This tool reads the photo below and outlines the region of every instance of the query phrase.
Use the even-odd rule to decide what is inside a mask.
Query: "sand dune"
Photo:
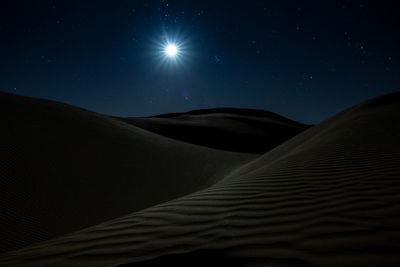
[[[1,240],[0,251],[13,250],[30,244],[74,231],[196,191],[210,185],[231,169],[255,157],[249,154],[225,152],[184,143],[157,135],[112,118],[60,103],[1,93],[0,102],[1,131],[0,136],[0,175],[1,189],[0,204],[2,212],[0,223]]]
[[[270,112],[259,110],[224,108],[219,109],[197,110],[184,113],[180,113],[166,114],[153,117],[141,118],[119,118],[126,122],[161,135],[198,145],[230,151],[250,153],[258,153],[262,154],[293,137],[308,128],[310,127]]]
[[[129,265],[148,266],[171,263],[184,266],[201,266],[214,263],[235,265],[262,266],[400,266],[400,256],[400,92],[374,99],[353,107],[305,131],[261,156],[254,158],[240,154],[226,154],[230,157],[236,156],[233,167],[222,168],[209,186],[186,195],[77,232],[4,254],[0,257],[0,265],[105,266]],[[161,190],[155,184],[153,190]]]

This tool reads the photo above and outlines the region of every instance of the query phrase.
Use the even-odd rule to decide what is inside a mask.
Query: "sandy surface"
[[[79,231],[4,254],[0,258],[0,265],[101,266],[114,266],[125,264],[152,266],[170,263],[185,266],[202,266],[212,263],[247,266],[400,266],[400,93],[374,99],[353,107],[303,132],[260,156],[212,150],[213,159],[205,157],[207,148],[192,146],[188,151],[200,149],[194,164],[200,171],[207,160],[212,163],[223,157],[229,157],[218,162],[211,182],[188,191],[179,197]],[[163,191],[167,183],[160,187],[156,181],[163,181],[164,174],[154,179],[151,198]],[[139,143],[146,142],[143,146],[148,148],[154,135],[138,129],[144,136]],[[83,199],[69,199],[58,202],[67,206],[78,203]],[[179,161],[175,165],[169,164],[171,174],[179,171]],[[197,179],[197,170],[186,175],[186,180]],[[16,189],[26,185],[21,182],[14,185]],[[160,149],[157,142],[150,150]],[[71,215],[67,213],[65,220],[72,220]],[[65,180],[71,181],[72,177],[66,174]],[[186,148],[188,144],[174,141],[181,145]],[[219,166],[222,161],[227,166]],[[153,138],[159,141],[160,135]],[[119,181],[116,175],[113,182]]]

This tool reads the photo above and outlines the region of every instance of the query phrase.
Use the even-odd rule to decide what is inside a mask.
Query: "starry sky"
[[[400,18],[395,1],[210,1],[142,1],[124,0],[94,1],[57,0],[21,1],[0,2],[0,90],[8,92],[60,101],[102,113],[120,116],[146,116],[204,108],[231,107],[265,109],[304,123],[317,123],[350,106],[372,97],[400,90],[400,26]],[[180,55],[172,61],[161,54],[167,39],[179,43]]]

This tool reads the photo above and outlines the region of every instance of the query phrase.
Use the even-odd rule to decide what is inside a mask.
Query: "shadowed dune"
[[[259,110],[238,109],[228,108],[218,108],[220,109],[198,110],[185,113],[180,113],[166,114],[153,117],[139,118],[121,118],[121,120],[139,127],[156,133],[165,136],[186,142],[203,146],[231,151],[250,153],[257,153],[261,154],[266,152],[296,135],[308,128],[309,126],[293,121],[270,112]]]
[[[5,254],[0,258],[0,265],[113,266],[128,264],[143,266],[171,263],[177,265],[210,264],[214,261],[223,264],[258,266],[400,266],[400,92],[368,101],[348,109],[329,119],[307,130],[259,157],[234,168],[231,172],[224,172],[215,184],[179,198],[64,236]]]
[[[231,169],[255,157],[249,154],[227,152],[193,145],[166,138],[141,129],[113,118],[60,103],[3,93],[0,93],[0,114],[1,122],[0,145],[0,182],[1,188],[0,205],[2,212],[0,220],[0,230],[1,234],[0,251],[13,250],[40,241],[71,232],[196,191],[210,185]]]
[[[217,150],[181,142],[155,134],[126,123],[120,118],[106,116],[57,102],[20,96],[0,92],[0,113],[2,128],[0,135],[0,178],[2,193],[0,199],[0,204],[4,215],[0,220],[0,229],[2,236],[0,243],[0,251],[13,250],[63,234],[71,232],[196,191],[211,185],[228,172],[249,160],[254,159],[255,155]],[[279,121],[283,124],[291,123],[300,129],[302,125],[269,112],[230,109],[229,112],[238,116],[243,113],[249,121],[255,116],[254,125],[261,119]],[[239,132],[246,132],[246,137],[258,136],[251,123],[241,125],[233,124]],[[169,129],[174,130],[173,122],[166,118],[160,121],[167,136]],[[239,142],[231,145],[231,150],[239,151],[242,144]],[[233,131],[224,133],[218,137],[230,139]],[[207,120],[212,122],[214,118],[202,118],[202,125],[206,128]],[[219,118],[225,127],[230,127],[230,121]],[[280,136],[270,142],[279,145]],[[186,125],[181,125],[180,130],[186,133]],[[196,136],[196,140],[205,139],[208,136]],[[209,111],[207,115],[213,115],[214,111]],[[253,142],[255,149],[258,144]],[[201,132],[201,125],[197,129]]]

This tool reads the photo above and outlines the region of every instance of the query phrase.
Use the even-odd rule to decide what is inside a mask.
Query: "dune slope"
[[[190,193],[209,186],[231,169],[253,159],[253,155],[210,149],[181,142],[160,136],[115,119],[60,103],[8,94],[0,93],[0,119],[1,123],[0,140],[0,206],[2,213],[0,220],[0,251],[14,250],[33,243],[78,230]]]
[[[258,158],[241,166],[210,187],[196,192],[69,235],[38,244],[3,255],[0,261],[3,265],[46,264],[61,266],[115,266],[123,264],[142,266],[170,263],[177,265],[208,264],[215,262],[235,265],[308,266],[400,266],[400,159],[400,92],[368,101],[347,110],[309,129]]]
[[[291,138],[310,127],[270,112],[259,110],[238,109],[228,108],[218,108],[220,109],[198,110],[185,113],[180,113],[166,114],[153,117],[139,118],[121,118],[121,120],[139,127],[156,133],[165,136],[186,142],[203,146],[231,151],[249,153],[257,153],[262,154]]]

